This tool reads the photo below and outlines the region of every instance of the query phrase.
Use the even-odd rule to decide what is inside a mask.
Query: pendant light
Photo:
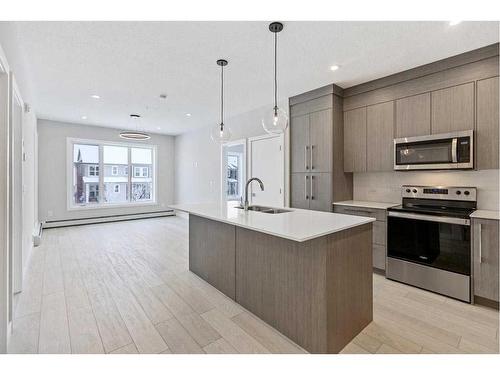
[[[141,116],[137,114],[131,114],[130,116],[131,122],[135,128],[135,131],[124,131],[119,134],[120,138],[122,138],[130,140],[147,140],[151,138],[149,134],[142,132],[139,131],[140,128]]]
[[[287,115],[283,110],[278,107],[277,102],[277,34],[283,30],[283,24],[279,22],[274,22],[269,25],[269,29],[274,35],[274,106],[273,110],[265,114],[262,120],[262,125],[265,131],[270,134],[278,134],[284,132],[288,125],[288,119]]]
[[[228,61],[223,59],[218,59],[217,63],[221,68],[221,105],[220,120],[220,124],[215,125],[211,130],[211,139],[216,142],[223,143],[229,141],[231,137],[231,132],[228,126],[224,124],[224,67],[228,65]]]

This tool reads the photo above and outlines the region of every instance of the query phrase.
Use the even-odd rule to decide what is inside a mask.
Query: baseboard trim
[[[474,304],[480,305],[499,310],[499,303],[498,301],[490,300],[490,299],[478,296],[474,296]]]
[[[96,217],[85,218],[71,219],[59,220],[47,221],[43,223],[42,228],[45,229],[84,225],[104,223],[133,220],[162,217],[171,216],[175,216],[174,210],[166,210],[164,211],[160,211],[143,213],[131,214],[125,214],[104,216]]]

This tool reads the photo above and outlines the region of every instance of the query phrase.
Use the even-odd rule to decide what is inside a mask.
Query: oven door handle
[[[427,221],[438,222],[453,224],[468,226],[470,226],[470,220],[468,219],[457,218],[449,217],[445,217],[429,215],[422,214],[406,213],[401,212],[389,211],[387,216],[395,217],[404,218]]]

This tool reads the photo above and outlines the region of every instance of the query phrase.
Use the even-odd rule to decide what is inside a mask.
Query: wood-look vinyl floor
[[[188,222],[180,217],[161,218],[45,230],[41,246],[33,250],[22,293],[17,296],[9,353],[106,353],[117,354],[142,353],[301,353],[305,351],[192,273],[188,271]],[[499,311],[470,305],[388,280],[374,274],[374,321],[343,349],[342,353],[499,353]]]

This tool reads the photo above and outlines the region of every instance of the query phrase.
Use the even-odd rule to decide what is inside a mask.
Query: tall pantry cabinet
[[[343,149],[344,135],[341,89],[334,85],[331,85],[290,98],[290,165],[291,169],[290,186],[291,207],[331,212],[333,209],[332,202],[352,199],[352,174],[344,172]]]

